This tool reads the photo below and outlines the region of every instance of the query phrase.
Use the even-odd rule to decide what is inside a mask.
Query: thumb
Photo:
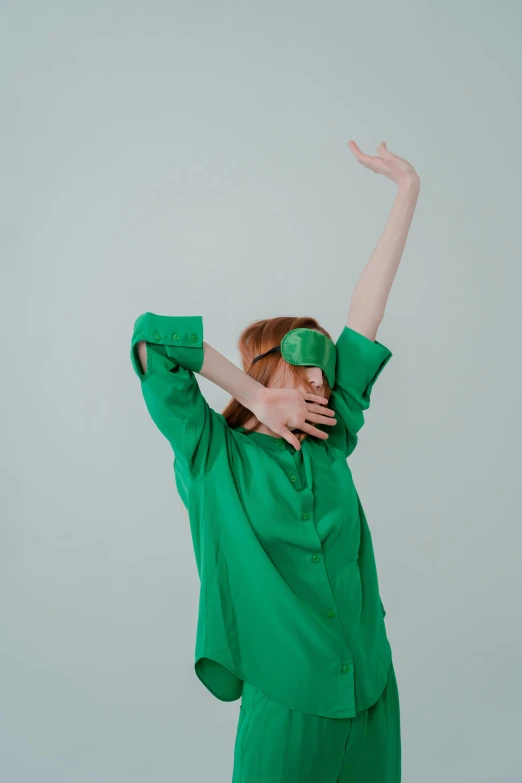
[[[379,153],[385,161],[387,161],[391,160],[393,156],[392,155],[387,148],[386,144],[387,143],[383,141],[377,148]]]

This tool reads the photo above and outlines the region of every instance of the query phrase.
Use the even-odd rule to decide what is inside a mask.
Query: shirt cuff
[[[164,345],[168,357],[184,368],[198,373],[203,365],[204,358],[203,339],[203,321],[202,316],[167,316],[146,312],[141,315],[136,319],[131,343],[131,359],[135,370],[138,375],[142,374],[139,367],[135,347],[139,341],[144,340],[152,345]]]
[[[377,340],[373,341],[362,334],[345,325],[336,342],[336,385],[342,388],[349,388],[357,390],[364,396],[369,397],[373,385],[384,367],[392,356],[392,351]]]

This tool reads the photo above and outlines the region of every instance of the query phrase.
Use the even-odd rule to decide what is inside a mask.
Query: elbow
[[[142,340],[137,343],[135,349],[144,375],[147,371],[147,344],[145,340]]]

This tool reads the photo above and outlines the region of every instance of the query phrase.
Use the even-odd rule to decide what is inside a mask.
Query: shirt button
[[[290,476],[290,481],[293,483],[297,482],[296,481],[296,477],[297,476],[294,475]]]
[[[346,673],[350,671],[350,665],[346,664],[344,666],[343,664],[342,671],[344,673]]]
[[[160,341],[162,337],[162,335],[158,330],[154,335],[154,339]]]
[[[192,342],[197,342],[198,340],[198,335],[194,333],[192,335],[191,333],[190,340]]]
[[[330,609],[327,614],[328,614],[328,617],[332,618],[336,616],[336,612],[334,610]]]
[[[308,520],[310,516],[309,512],[303,512],[302,517],[302,519],[307,520]]]
[[[177,341],[179,341],[179,334],[176,332],[172,334],[172,340],[176,342]]]
[[[322,557],[318,554],[314,554],[312,557],[312,561],[315,562],[319,562],[321,558]]]
[[[276,440],[275,438],[275,443],[279,445],[282,445],[283,443],[283,439],[281,438],[277,438]]]

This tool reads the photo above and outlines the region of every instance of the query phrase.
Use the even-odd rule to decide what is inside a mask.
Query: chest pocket
[[[328,465],[315,466],[313,479],[316,514],[316,524],[321,541],[338,542],[345,558],[349,562],[357,560],[360,542],[360,523],[357,496],[351,471],[345,458],[341,457],[335,459]]]

